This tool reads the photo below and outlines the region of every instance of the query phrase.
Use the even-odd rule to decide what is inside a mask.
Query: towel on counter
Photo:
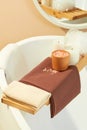
[[[48,57],[43,61],[30,72],[23,77],[23,78],[19,81],[24,83],[26,84],[30,84],[49,92],[52,94],[50,102],[51,106],[50,104],[51,113],[51,117],[53,117],[59,112],[74,98],[80,93],[80,79],[78,69],[77,70],[76,66],[70,66],[67,70],[60,72],[53,70],[52,71],[52,66],[51,62],[52,62],[50,57]]]
[[[36,87],[31,85],[27,85],[23,83],[16,81],[14,81],[10,83],[8,87],[4,92],[5,95],[12,100],[12,99],[17,101],[22,102],[26,104],[28,104],[33,107],[37,109],[41,108],[46,102],[50,97],[51,95],[52,94],[48,92]]]

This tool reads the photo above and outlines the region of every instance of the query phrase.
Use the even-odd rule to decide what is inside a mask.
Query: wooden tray
[[[3,94],[2,99],[1,97],[1,102],[8,105],[19,109],[29,113],[34,114],[38,111],[39,111],[40,107],[39,109],[37,108],[22,102],[18,101],[14,99],[10,98]],[[50,96],[48,100],[47,99],[44,105],[48,105],[49,104]],[[43,107],[43,106],[42,105],[42,107]]]
[[[87,53],[86,55],[82,57],[78,63],[77,62],[76,66],[80,72],[87,64]]]
[[[65,18],[71,20],[80,19],[78,18],[86,17],[87,15],[87,11],[76,8],[75,8],[72,10],[62,12],[57,10],[52,9],[51,7],[40,4],[41,8],[48,14],[60,19],[63,18]]]
[[[36,110],[36,108],[31,106],[31,105],[26,104],[22,102],[19,102],[10,98],[6,97],[8,96],[3,95],[1,101],[1,102],[6,104],[17,108],[24,111],[28,112],[32,114],[34,114],[38,111],[39,111],[38,107]],[[80,72],[83,68],[84,67],[87,65],[87,55],[85,55],[85,56],[81,58],[78,64],[76,64],[77,67]],[[44,105],[48,105],[50,100],[50,98],[49,98]]]

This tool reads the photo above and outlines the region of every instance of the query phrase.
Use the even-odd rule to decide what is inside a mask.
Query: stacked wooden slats
[[[41,8],[48,14],[60,19],[63,18],[65,18],[71,20],[80,19],[78,18],[86,17],[87,15],[87,11],[76,8],[72,9],[74,10],[63,11],[63,12],[56,10],[52,9],[51,7],[40,4]]]

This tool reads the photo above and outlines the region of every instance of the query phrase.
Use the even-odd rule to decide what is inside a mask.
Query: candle
[[[52,54],[52,67],[54,70],[61,71],[66,70],[68,68],[70,59],[70,53],[68,51],[62,50],[55,50],[57,51],[53,51]]]

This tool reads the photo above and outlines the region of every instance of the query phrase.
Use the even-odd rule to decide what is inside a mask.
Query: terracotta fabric
[[[76,66],[69,66],[67,70],[60,72],[52,70],[52,65],[51,61],[52,62],[50,57],[48,57],[37,66],[30,72],[23,77],[20,81],[24,83],[34,85],[40,88],[49,92],[51,92],[52,95],[50,100],[51,116],[52,117],[53,117],[59,112],[74,98],[80,93],[80,79],[78,69],[77,70]]]

